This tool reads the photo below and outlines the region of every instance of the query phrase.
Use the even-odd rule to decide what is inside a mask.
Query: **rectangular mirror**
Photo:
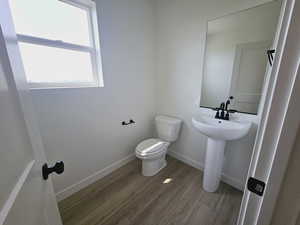
[[[231,102],[230,108],[244,113],[257,114],[263,89],[268,62],[267,51],[271,48],[280,12],[281,1],[275,1],[260,6],[235,13],[209,21],[207,27],[206,50],[204,60],[204,65],[202,83],[200,107],[213,108],[219,107],[221,103],[226,101],[231,96],[235,97]]]

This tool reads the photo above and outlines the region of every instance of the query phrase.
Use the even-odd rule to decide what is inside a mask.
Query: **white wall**
[[[152,137],[153,121],[155,111],[154,86],[154,73],[153,18],[153,6],[146,0],[96,0],[101,36],[104,76],[104,88],[65,89],[49,90],[33,90],[32,92],[47,156],[50,163],[62,159],[65,163],[65,173],[61,176],[53,176],[56,193],[61,191],[98,171],[127,156],[134,153],[134,148],[142,139]],[[121,121],[133,118],[136,122],[134,126],[122,127]]]
[[[220,1],[216,0],[156,0],[156,22],[157,28],[156,32],[157,54],[157,92],[159,96],[158,101],[158,113],[168,114],[176,116],[183,119],[184,123],[180,138],[171,148],[174,154],[192,164],[200,168],[204,165],[206,138],[202,135],[196,132],[192,126],[191,121],[192,116],[200,113],[199,102],[199,95],[201,88],[202,65],[205,45],[206,25],[207,20],[256,5],[262,1],[251,1],[229,0]],[[231,183],[238,187],[242,187],[245,182],[247,171],[249,165],[256,132],[256,127],[254,126],[249,135],[239,141],[231,142],[227,144],[225,156],[226,160],[224,167],[225,178]],[[258,117],[253,116],[240,115],[256,122]]]

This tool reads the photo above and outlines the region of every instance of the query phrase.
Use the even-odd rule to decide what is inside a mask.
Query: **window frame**
[[[84,10],[87,12],[90,44],[90,46],[87,46],[65,42],[61,40],[55,40],[44,38],[37,37],[29,35],[17,34],[18,42],[20,42],[42,46],[49,47],[58,48],[82,52],[87,52],[90,54],[92,70],[94,80],[91,82],[65,82],[61,83],[55,82],[37,82],[27,81],[30,89],[47,89],[70,88],[100,87],[104,87],[102,65],[102,60],[100,48],[100,40],[99,38],[100,34],[98,28],[96,5],[92,0],[58,0],[60,1],[73,6]]]

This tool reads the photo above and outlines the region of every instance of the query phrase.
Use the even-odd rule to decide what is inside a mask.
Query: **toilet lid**
[[[136,152],[144,155],[147,154],[151,154],[160,151],[166,144],[167,143],[159,139],[147,139],[140,143],[136,148]]]

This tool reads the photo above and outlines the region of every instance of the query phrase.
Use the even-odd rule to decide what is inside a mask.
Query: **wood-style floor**
[[[155,176],[151,177],[143,177],[141,174],[141,162],[136,159],[102,179],[84,189],[59,203],[59,207],[63,220],[64,225],[195,225],[234,225],[237,218],[242,197],[242,193],[226,184],[222,183],[217,193],[207,193],[202,188],[202,172],[187,165],[173,158],[168,157],[168,166]]]

